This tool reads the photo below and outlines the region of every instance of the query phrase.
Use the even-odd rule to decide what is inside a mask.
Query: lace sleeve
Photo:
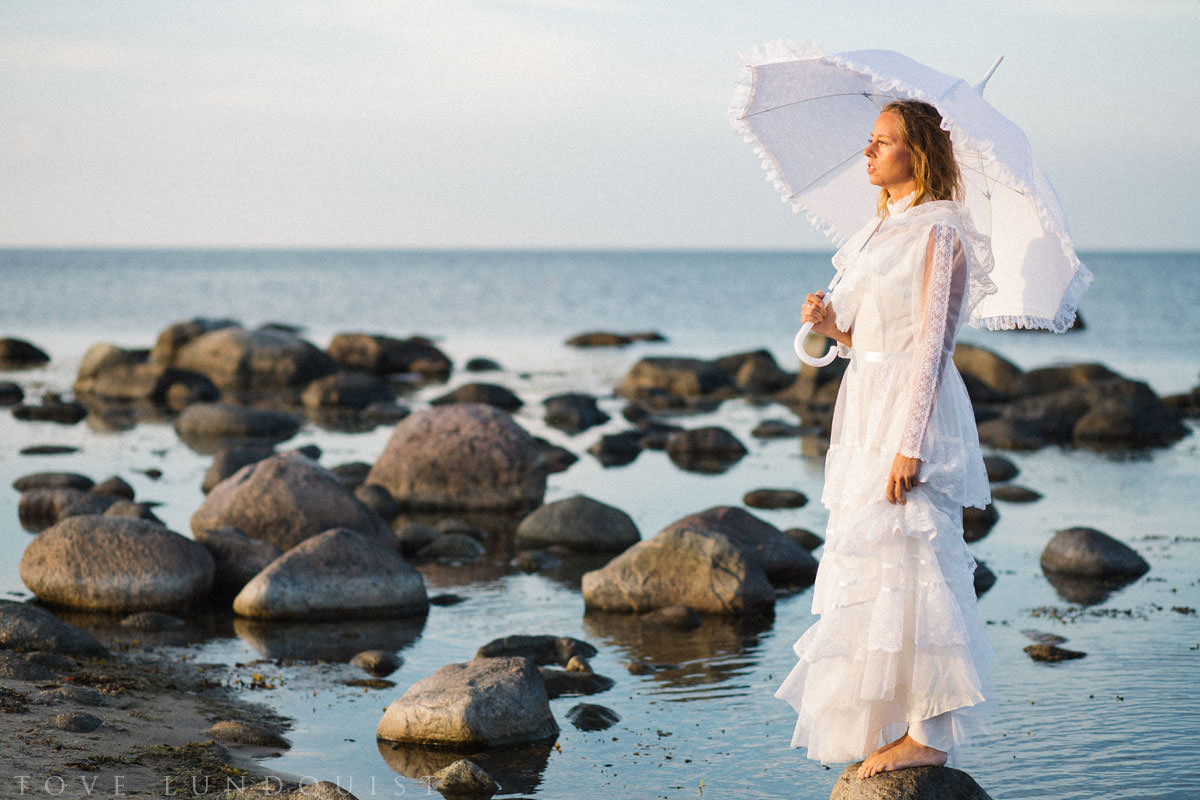
[[[916,365],[912,398],[899,451],[902,456],[921,459],[921,448],[937,391],[947,347],[947,337],[952,342],[957,330],[958,316],[963,295],[963,269],[955,269],[960,265],[965,268],[965,254],[952,226],[939,224],[932,229],[925,264],[922,298],[922,326],[915,350]],[[952,302],[952,295],[957,295],[958,303]]]

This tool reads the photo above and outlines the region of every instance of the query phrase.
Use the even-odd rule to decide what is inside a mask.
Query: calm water
[[[529,429],[583,456],[569,471],[551,477],[547,501],[582,492],[627,510],[647,538],[676,517],[719,503],[736,504],[749,488],[787,486],[820,496],[822,462],[794,441],[755,441],[748,433],[761,419],[790,416],[785,408],[733,402],[684,424],[723,424],[749,444],[752,455],[721,476],[683,473],[660,453],[646,452],[628,467],[603,469],[583,451],[602,433],[621,430],[618,400],[601,399],[614,422],[572,438],[545,426],[539,400],[567,388],[606,395],[634,361],[645,353],[708,356],[767,346],[787,366],[799,295],[828,281],[827,255],[782,253],[529,253],[0,251],[0,334],[31,339],[53,355],[49,367],[0,377],[21,382],[28,392],[69,391],[81,356],[96,341],[146,347],[169,322],[197,315],[302,324],[309,339],[322,346],[339,330],[432,335],[458,365],[476,354],[496,358],[505,370],[481,377],[511,387],[527,402],[516,418]],[[810,622],[808,591],[779,601],[774,620],[746,624],[711,620],[690,635],[644,631],[623,618],[587,615],[570,574],[525,575],[493,570],[426,570],[430,593],[453,592],[467,598],[459,605],[433,608],[423,624],[345,625],[306,634],[309,644],[384,643],[404,655],[394,689],[364,690],[339,683],[359,672],[339,663],[245,664],[288,645],[287,631],[265,631],[228,620],[196,620],[194,641],[160,648],[162,655],[228,663],[231,681],[263,673],[277,688],[246,692],[294,718],[293,748],[270,764],[277,769],[339,781],[361,797],[424,796],[425,786],[396,772],[422,773],[412,755],[377,747],[373,732],[384,707],[414,681],[505,633],[551,633],[583,637],[601,649],[593,667],[616,680],[615,688],[589,699],[614,709],[622,720],[607,732],[580,732],[565,719],[578,697],[551,702],[563,731],[556,748],[522,754],[519,768],[491,765],[513,796],[548,798],[825,798],[838,775],[786,748],[794,718],[770,693],[793,663],[790,644]],[[1195,686],[1200,677],[1200,619],[1173,608],[1200,608],[1200,530],[1195,522],[1200,456],[1195,435],[1168,449],[1122,458],[1054,448],[1011,456],[1023,471],[1017,481],[1045,494],[1036,504],[999,506],[1001,521],[973,550],[1000,578],[979,603],[995,648],[1000,707],[993,734],[962,765],[998,798],[1200,798]],[[1166,394],[1196,386],[1200,357],[1200,254],[1090,254],[1084,258],[1097,277],[1082,309],[1089,328],[1066,336],[968,331],[963,338],[992,347],[1026,368],[1062,361],[1099,361]],[[5,413],[0,416],[0,484],[41,469],[69,469],[102,478],[119,473],[176,530],[186,533],[208,459],[183,446],[168,424],[145,424],[118,434],[92,427],[18,423]],[[1095,526],[1135,546],[1152,564],[1152,572],[1099,605],[1085,609],[1062,600],[1041,574],[1037,557],[1054,530],[1074,525]],[[286,446],[317,443],[326,465],[376,458],[391,431],[341,434],[309,425]],[[29,537],[17,523],[17,492],[0,489],[0,592],[27,598],[16,564]],[[569,335],[589,328],[662,331],[669,343],[582,353],[561,345]],[[1023,652],[1027,628],[1063,635],[1088,657],[1056,665],[1034,664]],[[823,529],[826,514],[814,503],[799,510],[757,512],[776,525]],[[19,456],[18,449],[32,443],[72,443],[82,451],[68,456]],[[634,657],[665,667],[647,676],[630,676],[620,664]],[[433,386],[406,400],[416,407],[446,388]],[[165,473],[154,482],[139,471],[150,466]],[[451,384],[475,378],[456,372]]]

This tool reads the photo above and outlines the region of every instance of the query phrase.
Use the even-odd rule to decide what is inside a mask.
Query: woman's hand
[[[885,491],[888,502],[902,505],[906,504],[904,494],[917,486],[921,461],[916,458],[912,458],[897,454],[894,459],[888,477]]]
[[[833,316],[824,301],[825,291],[807,294],[802,310],[802,323],[812,323],[814,332],[828,336],[832,336],[833,322]]]

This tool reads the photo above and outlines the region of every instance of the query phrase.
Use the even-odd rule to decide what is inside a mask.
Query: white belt
[[[852,349],[852,358],[873,363],[901,363],[907,361],[911,358],[911,353],[903,351],[897,352],[861,351],[856,349]]]

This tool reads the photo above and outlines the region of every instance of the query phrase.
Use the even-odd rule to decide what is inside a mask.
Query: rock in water
[[[773,526],[741,508],[729,506],[717,506],[698,513],[686,516],[669,524],[663,531],[683,528],[713,531],[727,536],[751,558],[757,561],[770,581],[779,586],[808,586],[814,582],[818,564],[810,552]]]
[[[703,529],[678,528],[665,530],[652,539],[635,545],[598,570],[583,574],[582,587],[585,604],[589,609],[640,612],[675,605],[686,605],[701,613],[740,615],[769,610],[774,605],[775,594],[758,561],[750,557],[726,535]]]
[[[484,404],[464,403],[438,407],[414,413],[397,425],[386,447],[367,477],[367,482],[379,484],[388,490],[402,507],[420,510],[458,510],[503,511],[532,509],[541,504],[545,492],[546,476],[540,450],[535,440],[503,411]]]
[[[336,371],[336,364],[327,354],[294,334],[277,328],[265,327],[251,331],[238,327],[223,327],[200,335],[178,347],[171,355],[172,366],[206,375],[221,389],[256,392],[284,389],[299,389],[316,379]]]
[[[605,730],[620,721],[620,716],[614,711],[602,705],[585,703],[579,703],[568,710],[567,717],[578,730],[590,731]]]
[[[551,713],[544,684],[536,666],[525,658],[482,658],[468,662],[447,665],[411,686],[403,696],[389,705],[377,728],[377,737],[382,740],[449,746],[501,746],[548,740],[560,731]]]
[[[223,403],[194,403],[186,407],[177,420],[175,426],[180,438],[204,450],[211,445],[243,440],[260,441],[282,441],[294,435],[300,428],[300,421],[287,413]]]
[[[517,530],[517,542],[522,547],[536,547],[558,545],[577,551],[618,552],[640,541],[640,533],[631,518],[623,511],[582,495],[576,495],[541,507],[522,520]]]
[[[352,616],[382,617],[424,613],[428,605],[423,579],[396,551],[347,528],[337,528],[308,539],[286,552],[246,584],[233,601],[234,612],[242,616],[263,619],[325,619]]]
[[[1136,578],[1147,572],[1150,566],[1138,553],[1123,543],[1095,529],[1081,527],[1062,530],[1055,535],[1043,550],[1040,561],[1043,571],[1101,578]]]
[[[501,788],[489,774],[471,760],[462,759],[455,762],[433,774],[433,785],[440,793],[449,798],[489,798]]]
[[[495,384],[476,382],[462,385],[451,391],[430,401],[431,405],[437,406],[461,403],[475,403],[484,404],[508,411],[514,411],[520,408],[524,403],[511,390]]]
[[[27,547],[20,561],[20,578],[44,602],[83,610],[122,612],[182,609],[207,597],[213,581],[214,563],[206,548],[156,523],[140,519],[87,515],[67,518],[39,534]]]
[[[546,409],[544,420],[546,424],[571,434],[575,434],[610,420],[609,415],[599,410],[594,396],[578,393],[565,393],[546,398],[543,402]]]
[[[0,649],[21,652],[48,652],[84,656],[107,656],[107,651],[91,634],[65,622],[44,609],[24,603],[0,599]]]
[[[390,527],[378,514],[361,503],[334,474],[298,453],[284,453],[267,458],[247,466],[213,488],[191,519],[192,531],[197,532],[228,526],[237,527],[251,537],[270,542],[285,551],[306,539],[333,528],[343,527],[355,530],[370,538],[390,542],[394,537]]]
[[[272,543],[250,537],[238,528],[230,526],[194,532],[194,539],[208,549],[213,558],[215,566],[214,589],[227,594],[235,593],[245,586],[252,578],[282,554],[282,549]]]
[[[846,767],[831,792],[830,800],[991,800],[990,796],[966,773],[952,768],[931,766],[907,768],[875,775],[865,780],[858,780],[857,773],[861,761]]]

